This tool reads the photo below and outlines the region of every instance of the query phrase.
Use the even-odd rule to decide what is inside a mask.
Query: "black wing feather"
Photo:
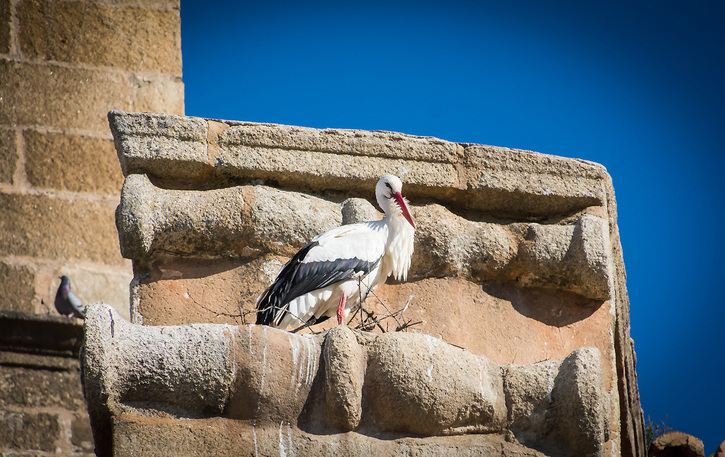
[[[302,263],[304,259],[310,250],[319,244],[316,240],[301,249],[283,268],[272,285],[260,297],[257,304],[257,324],[269,325],[273,323],[278,324],[286,315],[289,302],[304,294],[351,278],[361,273],[365,276],[379,263],[380,259],[370,262],[355,258],[332,261]],[[275,320],[278,311],[283,311],[281,315]]]

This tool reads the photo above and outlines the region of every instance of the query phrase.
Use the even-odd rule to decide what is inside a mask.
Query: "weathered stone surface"
[[[392,132],[337,129],[319,129],[273,124],[244,123],[234,122],[219,140],[220,147],[232,149],[240,146],[244,146],[279,149],[289,151],[314,151],[339,155],[356,155],[411,160],[423,162],[432,162],[451,163],[456,161],[458,157],[457,147],[454,143],[430,137],[421,137]]]
[[[161,177],[166,176],[198,181],[208,176],[207,165],[213,165],[217,179],[271,180],[286,188],[308,190],[316,192],[334,191],[349,195],[361,195],[366,189],[371,188],[383,172],[398,174],[406,184],[406,192],[410,198],[425,198],[465,208],[469,211],[483,211],[513,217],[538,217],[572,213],[590,206],[603,206],[606,198],[603,182],[607,176],[606,169],[595,163],[511,149],[476,145],[460,145],[435,138],[419,137],[390,132],[368,132],[353,130],[328,129],[322,130],[282,125],[243,123],[227,121],[228,128],[213,136],[213,141],[202,141],[209,152],[208,161],[186,162],[184,169],[177,167],[165,172],[154,141],[149,141],[150,148],[133,151],[141,167],[135,172],[148,172]],[[169,124],[155,135],[167,138],[169,129],[179,128],[199,122],[198,118],[169,118]],[[132,124],[147,114],[117,112],[111,124],[125,118]],[[125,149],[119,147],[119,155],[124,163]],[[123,141],[122,134],[115,137]]]
[[[135,74],[128,77],[133,91],[133,109],[138,111],[147,112],[157,112],[161,111],[173,114],[184,114],[184,85],[180,77],[166,76],[148,77],[144,75]],[[119,104],[115,104],[113,108],[124,108]]]
[[[604,400],[607,396],[604,390],[601,361],[601,357],[597,348],[580,348],[563,360],[551,391],[552,405],[552,412],[558,423],[549,436],[558,443],[565,443],[573,451],[573,455],[605,455],[604,443],[609,439],[609,421],[610,417],[609,402]]]
[[[327,331],[323,347],[323,355],[325,362],[325,402],[329,419],[333,426],[344,431],[350,431],[355,429],[359,426],[362,413],[363,382],[365,377],[365,355],[362,348],[358,343],[355,334],[346,326],[339,326]]]
[[[207,255],[247,255],[264,252],[291,255],[315,236],[341,224],[343,215],[351,210],[351,200],[340,205],[318,197],[261,186],[242,186],[204,191],[166,190],[155,187],[145,175],[129,175],[124,185],[117,217],[123,256],[144,261],[157,252],[185,255],[203,252]],[[611,263],[606,222],[595,216],[583,215],[572,225],[518,225],[512,228],[497,224],[469,221],[436,204],[412,209],[419,222],[410,278],[457,276],[481,280],[518,281],[523,286],[550,287],[575,292],[590,298],[606,300],[611,296]],[[527,228],[530,233],[519,248],[517,233]],[[355,203],[371,215],[370,206]],[[347,215],[359,219],[362,214]]]
[[[78,410],[85,410],[85,402],[81,389],[79,368],[76,360],[75,369],[67,370],[50,370],[24,367],[4,366],[0,369],[0,408],[16,407],[51,408],[62,408],[73,411]]]
[[[235,367],[237,371],[235,383],[225,412],[225,416],[237,419],[250,419],[262,422],[294,422],[301,416],[310,396],[315,380],[319,378],[318,370],[320,363],[321,343],[322,337],[309,335],[301,336],[264,326],[249,325],[239,327],[236,336]]]
[[[35,187],[40,188],[66,190],[77,192],[92,192],[103,195],[118,195],[123,182],[122,175],[112,140],[84,136],[56,133],[42,133],[31,129],[24,132],[25,148],[25,168],[28,181]]]
[[[183,85],[179,78],[161,76],[151,79],[124,75],[114,70],[101,70],[70,67],[45,63],[18,62],[0,59],[0,97],[5,105],[14,108],[0,110],[0,124],[25,124],[50,126],[62,129],[77,129],[107,132],[106,114],[110,108],[135,109],[146,111],[164,111],[174,113],[183,113]]]
[[[590,346],[599,348],[604,360],[606,389],[610,390],[616,379],[612,364],[616,355],[611,346],[611,337],[604,329],[612,328],[613,320],[608,306],[573,294],[539,289],[523,289],[507,285],[487,284],[480,285],[460,278],[431,278],[412,282],[382,285],[375,293],[390,311],[399,311],[410,300],[408,308],[400,319],[418,324],[412,327],[413,331],[438,337],[448,343],[463,347],[475,354],[481,354],[498,364],[531,363],[543,360],[562,359],[579,347]],[[365,308],[379,316],[385,316],[389,312],[373,297],[365,301]],[[395,331],[395,321],[389,318],[381,323],[387,331]],[[357,319],[350,325],[358,325]]]
[[[94,305],[87,308],[85,326],[83,383],[97,445],[110,447],[110,414],[120,414],[120,404],[124,403],[139,408],[155,407],[169,412],[219,415],[224,410],[234,378],[233,359],[235,328],[210,324],[202,324],[174,327],[147,327],[135,326],[124,320],[110,306]]]
[[[334,217],[334,225],[377,217],[370,192],[379,173],[390,172],[402,175],[418,226],[415,255],[407,283],[384,284],[365,304],[366,311],[383,320],[381,329],[393,330],[403,322],[414,323],[413,330],[438,336],[503,364],[559,359],[584,346],[595,346],[601,354],[598,369],[600,386],[587,383],[588,377],[572,373],[559,379],[558,395],[579,395],[582,399],[557,408],[576,411],[591,423],[584,428],[570,417],[561,420],[576,436],[537,431],[517,422],[519,436],[545,435],[550,442],[537,445],[556,456],[556,441],[571,454],[618,453],[641,456],[641,420],[628,318],[625,277],[616,222],[616,205],[610,179],[603,167],[587,162],[489,146],[460,144],[392,133],[326,130],[118,112],[110,122],[138,125],[115,135],[117,142],[134,137],[136,167],[125,172],[151,174],[153,202],[142,209],[162,223],[152,228],[153,235],[137,229],[134,286],[134,322],[159,324],[201,321],[244,323],[254,318],[254,300],[294,251],[326,228],[308,223]],[[285,409],[266,397],[251,395],[237,410],[236,420],[252,419],[259,427],[265,414],[253,415],[259,405],[282,423],[303,424],[320,433],[328,433],[334,412],[326,411],[323,380],[316,379],[302,420]],[[186,198],[186,205],[208,204],[198,189],[213,189],[209,195],[241,196],[244,204],[221,203],[229,215],[217,216],[214,210],[191,209],[165,202]],[[265,341],[269,357],[292,361],[292,342],[278,336],[262,337],[258,328],[249,332],[250,341]],[[195,145],[193,160],[185,152],[178,168],[164,167],[164,160],[173,160],[169,139]],[[359,427],[370,429],[383,426],[363,394]],[[261,380],[271,389],[270,369],[254,369],[248,387],[258,390]],[[337,417],[345,430],[358,421],[342,402]],[[585,401],[590,391],[604,399],[594,409]],[[284,386],[293,370],[274,367]],[[547,385],[536,384],[539,397],[552,393],[546,377]],[[319,208],[296,221],[298,209]],[[335,324],[326,321],[311,329],[318,332]],[[569,371],[575,373],[585,357],[572,362]],[[260,183],[278,188],[262,195]],[[406,307],[397,319],[383,316]],[[125,222],[138,225],[133,209]],[[157,133],[143,126],[158,123]],[[226,292],[220,281],[233,282]],[[118,148],[122,162],[125,158],[124,146]],[[358,340],[367,354],[368,341]],[[242,225],[230,216],[237,212]],[[185,136],[174,132],[198,131]]]
[[[314,190],[331,188],[342,191],[358,191],[364,188],[372,188],[383,172],[396,174],[405,182],[449,190],[458,188],[458,172],[453,164],[442,162],[431,162],[385,156],[359,154],[354,150],[347,150],[346,154],[306,149],[286,148],[276,148],[263,146],[228,143],[220,137],[220,153],[215,162],[215,166],[222,176],[237,178],[271,180],[278,181],[281,186]],[[337,138],[338,142],[346,138]],[[233,131],[233,126],[227,132]]]
[[[543,214],[569,213],[588,206],[600,206],[606,200],[603,182],[607,176],[605,168],[598,164],[582,160],[566,158],[526,151],[473,144],[464,144],[465,184],[468,189],[471,200],[468,204],[490,208],[499,208],[506,213],[506,207],[511,215],[521,208],[531,208],[532,212]]]
[[[0,182],[7,183],[13,183],[13,179],[16,168],[17,158],[18,160],[16,133],[14,130],[4,129],[0,129]]]
[[[136,72],[152,72],[181,76],[180,19],[178,10],[114,6],[106,5],[100,2],[74,1],[59,3],[49,3],[37,0],[21,0],[17,6],[17,19],[20,25],[18,37],[20,49],[27,57],[87,64],[98,66],[110,66]],[[120,44],[117,37],[134,37]]]
[[[256,313],[253,307],[260,291],[268,287],[286,259],[273,255],[263,255],[252,259],[190,259],[162,257],[151,263],[148,276],[135,279],[131,285],[132,322],[148,325],[179,325],[191,323],[225,323],[234,325],[252,323],[256,322]]]
[[[279,427],[279,435],[289,440],[307,427],[319,436],[330,435],[336,428],[346,430],[364,426],[372,437],[394,431],[419,435],[465,434],[473,432],[504,433],[507,428],[546,431],[534,436],[526,435],[517,438],[548,453],[562,449],[574,455],[603,455],[607,432],[601,427],[608,414],[608,397],[602,389],[601,359],[596,348],[579,349],[564,360],[532,367],[535,373],[548,366],[546,382],[532,382],[531,366],[502,366],[428,336],[408,333],[367,334],[338,327],[323,344],[323,335],[300,336],[263,326],[250,325],[237,327],[211,324],[167,327],[139,326],[125,322],[107,306],[93,305],[88,309],[84,357],[84,385],[97,443],[106,443],[99,454],[109,453],[111,424],[124,420],[124,414],[156,416],[158,409],[174,417],[202,417],[223,415],[238,421],[251,421],[261,435],[268,426]],[[551,411],[554,417],[530,414],[536,407]],[[321,347],[324,343],[324,370],[319,370]],[[520,392],[527,392],[529,403],[522,403]]]
[[[531,365],[511,365],[505,368],[505,386],[508,409],[508,420],[518,441],[552,455],[592,456],[605,454],[604,444],[608,439],[609,403],[601,399],[606,398],[602,380],[602,370],[600,354],[596,348],[579,348],[562,361],[541,362]]]
[[[3,278],[3,286],[0,290],[0,309],[19,311],[29,313],[35,312],[34,305],[36,273],[34,269],[25,265],[16,265],[4,262],[0,262],[0,278]]]
[[[110,111],[108,115],[109,123],[115,138],[116,146],[124,175],[140,171],[144,171],[154,175],[169,177],[192,177],[207,174],[209,169],[206,144],[207,126],[204,120],[196,118],[184,118],[180,116],[162,115],[144,113],[133,116],[127,116],[118,111]]]
[[[429,336],[409,333],[386,333],[376,338],[370,349],[366,382],[366,395],[377,418],[390,431],[428,435],[435,435],[455,433],[503,431],[506,418],[506,410],[501,367],[485,359]]]
[[[514,259],[518,249],[515,235],[499,224],[471,221],[456,215],[441,205],[431,204],[414,209],[418,229],[416,233],[416,244],[409,275],[412,278],[455,276],[473,278],[478,280],[496,278],[504,276],[502,272]]]
[[[5,448],[21,450],[56,451],[55,441],[60,437],[60,429],[58,417],[54,414],[41,412],[37,413],[4,411],[0,410],[0,441]]]
[[[349,198],[342,202],[341,208],[342,218],[342,224],[344,225],[368,221],[382,219],[383,215],[367,200],[360,198]]]
[[[533,450],[514,442],[509,442],[499,435],[479,434],[457,436],[411,437],[352,433],[339,433],[334,435],[310,433],[285,422],[273,424],[257,424],[252,421],[229,421],[221,418],[195,419],[152,418],[123,415],[114,421],[114,455],[153,455],[159,457],[185,455],[206,455],[211,448],[216,457],[236,457],[241,454],[248,455],[351,456],[355,455],[378,456],[410,456],[467,457],[494,455],[504,457],[545,457],[542,453]]]
[[[322,199],[294,194],[262,186],[250,186],[204,191],[173,191],[156,188],[145,175],[132,175],[127,178],[122,191],[121,204],[117,212],[117,222],[123,256],[133,259],[145,259],[154,251],[178,254],[192,254],[203,251],[208,255],[243,255],[270,249],[291,255],[316,235],[341,224],[341,217],[338,205]]]
[[[656,438],[650,446],[647,454],[651,457],[705,457],[704,445],[701,440],[691,435],[677,431],[671,431],[663,434]]]
[[[5,217],[0,218],[0,255],[21,255],[69,260],[87,260],[119,265],[123,262],[117,251],[117,235],[111,216],[113,209],[101,203],[79,200],[67,200],[57,197],[42,195],[0,194],[0,206],[5,210]]]
[[[71,444],[79,448],[84,452],[89,453],[93,453],[94,447],[92,431],[88,415],[85,410],[85,404],[83,410],[83,413],[74,413],[71,425]]]
[[[12,311],[0,310],[0,347],[8,352],[0,352],[0,363],[17,366],[36,367],[44,369],[73,371],[77,369],[77,361],[82,341],[83,328],[79,319],[71,319],[55,315],[41,315]]]
[[[0,53],[10,53],[11,41],[11,22],[12,18],[11,13],[11,1],[2,1],[0,4]]]
[[[522,285],[553,287],[576,292],[588,297],[603,300],[611,297],[612,281],[611,249],[607,224],[605,220],[591,215],[583,215],[572,225],[548,225],[530,224],[524,241],[519,248],[520,257],[528,267],[521,274],[518,279]]]

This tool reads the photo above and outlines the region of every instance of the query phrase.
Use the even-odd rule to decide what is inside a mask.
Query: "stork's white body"
[[[399,280],[406,280],[414,245],[414,223],[404,200],[400,194],[401,183],[399,179],[387,174],[379,181],[376,191],[378,202],[387,215],[383,219],[338,227],[316,237],[290,260],[267,291],[258,300],[258,322],[284,329],[299,327],[312,319],[338,314],[338,320],[346,320],[351,309],[367,297],[368,293],[384,282],[390,274]],[[294,289],[305,290],[297,295]],[[262,311],[273,307],[269,312]],[[345,312],[341,318],[340,311]]]

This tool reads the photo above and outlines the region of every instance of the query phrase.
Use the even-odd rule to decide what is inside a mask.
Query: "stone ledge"
[[[257,425],[252,421],[231,421],[220,418],[198,419],[153,418],[133,416],[124,414],[114,420],[113,456],[152,455],[158,457],[176,457],[180,455],[213,455],[219,457],[238,457],[245,449],[247,455],[270,456],[274,455],[323,456],[405,456],[470,457],[488,456],[511,457],[547,457],[545,454],[508,440],[505,436],[494,434],[425,437],[394,434],[371,435],[351,432],[334,434],[334,439],[330,441],[330,435],[320,435],[296,428],[293,424],[285,423]]]
[[[91,305],[85,322],[84,385],[97,443],[103,443],[98,455],[108,455],[114,427],[125,417],[144,416],[153,422],[166,422],[162,418],[203,418],[224,417],[230,424],[251,420],[261,431],[272,425],[291,441],[291,435],[310,432],[325,436],[355,429],[358,439],[385,434],[437,437],[449,435],[513,434],[519,443],[554,454],[600,456],[606,455],[608,437],[609,395],[604,391],[601,352],[589,346],[574,350],[567,358],[525,365],[501,365],[427,335],[399,332],[376,335],[339,326],[323,335],[300,336],[263,326],[194,325],[161,327],[134,325],[121,319],[109,306]],[[252,451],[252,442],[247,442],[241,449]],[[134,438],[128,431],[116,437]],[[299,455],[315,455],[310,448]]]
[[[205,191],[164,189],[154,186],[146,175],[131,175],[126,178],[116,216],[123,257],[147,263],[156,254],[190,256],[254,257],[269,253],[290,256],[316,235],[340,225],[346,203],[338,204],[322,198],[261,186],[239,186]],[[589,298],[605,300],[611,298],[612,266],[608,224],[603,218],[588,214],[580,215],[569,224],[497,224],[471,221],[455,214],[439,204],[412,205],[412,210],[419,223],[410,278],[457,276],[477,281],[515,281],[524,286],[556,288],[577,293]],[[377,213],[371,204],[363,200],[355,203],[364,215]]]
[[[346,196],[369,197],[369,191],[383,172],[397,173],[406,185],[406,193],[410,199],[426,199],[471,210],[518,218],[527,218],[569,214],[591,206],[606,206],[606,190],[609,177],[603,166],[591,162],[499,147],[454,143],[434,138],[412,136],[399,133],[333,129],[317,129],[271,124],[224,121],[150,113],[133,113],[110,111],[109,119],[124,173],[148,173],[158,179],[197,188],[223,187],[232,182],[258,180],[271,181],[286,189],[310,191],[319,194],[334,192]]]
[[[78,358],[83,338],[83,325],[81,321],[60,316],[32,314],[12,311],[0,310],[0,350],[21,353]],[[6,362],[12,360],[7,358]]]

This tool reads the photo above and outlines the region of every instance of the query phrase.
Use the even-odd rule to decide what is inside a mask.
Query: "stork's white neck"
[[[398,209],[397,214],[387,214],[383,220],[389,228],[388,239],[386,249],[386,257],[388,262],[389,272],[388,274],[392,274],[396,280],[406,280],[414,248],[414,236],[415,230],[399,211]]]

